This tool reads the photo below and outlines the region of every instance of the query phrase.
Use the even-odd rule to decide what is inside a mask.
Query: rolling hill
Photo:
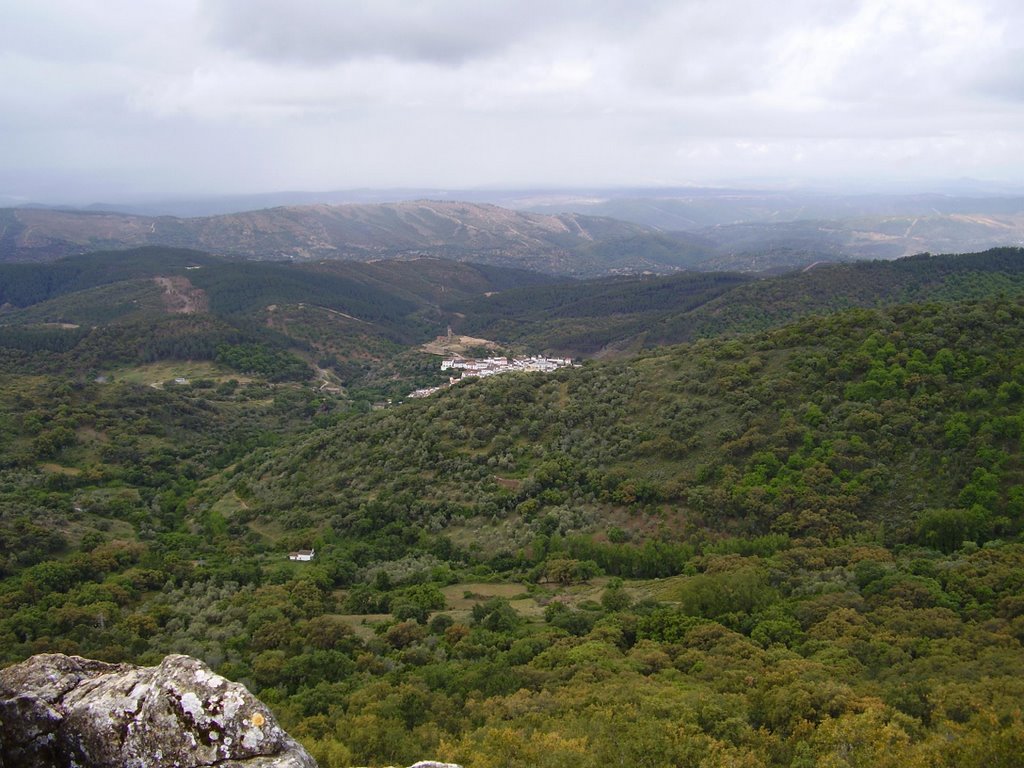
[[[365,261],[387,257],[432,256],[566,274],[580,273],[569,254],[575,247],[598,240],[632,235],[647,231],[644,227],[608,219],[567,214],[554,216],[516,212],[490,205],[436,201],[422,201],[395,204],[287,207],[201,218],[145,217],[114,213],[31,209],[6,209],[0,212],[0,261],[42,261],[102,249],[155,245],[197,249],[224,255],[258,259],[320,260],[325,258]]]

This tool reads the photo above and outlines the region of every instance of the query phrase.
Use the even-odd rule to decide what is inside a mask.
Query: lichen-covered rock
[[[317,768],[311,757],[277,725],[269,710],[243,687],[213,673],[205,664],[188,656],[169,656],[157,667],[110,664],[57,654],[45,654],[0,671],[0,767],[33,766],[44,768],[196,768],[214,765],[225,768]]]

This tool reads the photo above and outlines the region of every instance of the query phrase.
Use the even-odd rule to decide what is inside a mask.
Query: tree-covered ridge
[[[723,332],[760,330],[792,321],[809,314],[831,312],[856,307],[873,307],[893,304],[980,299],[998,295],[1019,296],[1024,285],[1024,248],[997,248],[979,253],[952,255],[923,254],[895,260],[822,265],[740,287],[727,298],[719,297],[701,308],[699,317],[670,319],[663,326],[652,330],[648,341],[662,343],[679,340],[679,333],[684,330],[693,337],[713,336]]]
[[[999,295],[1020,296],[1024,282],[1024,249],[1002,248],[975,254],[931,256],[923,255],[897,260],[818,265],[800,272],[756,280],[729,273],[684,274],[666,277],[637,277],[573,282],[541,289],[516,289],[491,297],[477,297],[449,303],[448,308],[464,316],[455,326],[466,333],[542,347],[592,354],[604,347],[634,347],[670,344],[725,334],[769,329],[811,315],[858,307],[865,308],[911,302],[978,299]]]
[[[194,250],[161,247],[148,247],[124,251],[99,251],[68,258],[45,264],[26,264],[18,263],[0,264],[0,304],[24,308],[68,294],[103,285],[166,274],[186,273],[188,267],[206,267],[226,263],[222,259]]]
[[[302,338],[289,341],[287,334],[262,340],[269,346],[285,349],[294,341],[298,353],[338,362],[338,375],[345,380],[374,345],[416,345],[452,326],[459,332],[490,339],[527,351],[554,350],[574,355],[638,348],[774,327],[811,314],[912,301],[980,299],[991,295],[1020,295],[1024,260],[1020,249],[1002,249],[960,256],[920,256],[897,261],[818,266],[801,273],[758,280],[734,274],[714,273],[560,282],[529,272],[424,259],[405,262],[296,264],[230,261],[186,250],[151,248],[127,252],[98,253],[43,265],[0,265],[0,301],[8,311],[0,316],[1,337],[20,340],[12,346],[68,351],[81,334],[29,327],[45,323],[85,324],[136,323],[165,312],[157,286],[146,281],[174,276],[201,292],[211,313],[252,342],[268,326],[283,326],[269,314],[275,309],[294,314],[311,307],[338,315],[303,320]],[[352,318],[358,350],[344,350],[333,327],[337,316]],[[73,365],[75,355],[65,355],[64,364]]]
[[[0,264],[0,304],[27,307],[83,290],[130,280],[170,275],[183,276],[208,295],[212,313],[224,316],[253,313],[273,304],[313,303],[358,316],[367,321],[399,325],[404,317],[419,308],[416,303],[368,280],[360,279],[358,267],[341,270],[319,270],[277,262],[237,262],[189,250],[151,247],[127,252],[102,252],[65,259],[49,264]],[[64,305],[54,304],[49,312],[60,313]]]

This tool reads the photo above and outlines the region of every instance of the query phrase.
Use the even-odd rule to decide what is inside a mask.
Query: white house
[[[288,556],[290,561],[310,561],[314,559],[316,550],[310,549],[308,550],[299,550],[294,552],[290,552]]]

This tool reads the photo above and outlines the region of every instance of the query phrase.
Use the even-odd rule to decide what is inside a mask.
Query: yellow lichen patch
[[[262,727],[265,723],[265,717],[260,713],[258,712],[253,715],[251,719],[252,725],[256,727]]]

